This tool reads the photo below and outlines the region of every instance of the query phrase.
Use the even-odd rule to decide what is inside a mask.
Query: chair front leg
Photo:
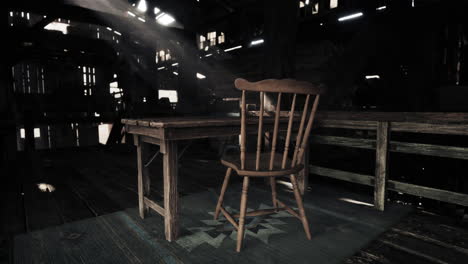
[[[218,218],[223,201],[226,190],[229,182],[230,176],[232,172],[232,168],[228,168],[226,172],[226,173],[221,190],[221,191],[217,204],[215,212],[214,219],[215,220]]]
[[[311,240],[311,236],[308,221],[305,212],[302,199],[298,185],[297,180],[295,175],[291,174],[290,177],[291,183],[293,184],[293,188],[294,194],[299,210],[299,212],[304,229],[305,232],[308,240]]]
[[[244,231],[245,219],[247,204],[247,197],[249,181],[249,177],[244,177],[243,184],[243,185],[240,208],[240,213],[237,237],[237,247],[236,252],[240,252],[241,249],[244,236]]]

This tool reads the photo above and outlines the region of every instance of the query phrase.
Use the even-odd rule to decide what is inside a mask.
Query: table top
[[[363,123],[375,123],[380,121],[389,122],[428,124],[468,126],[468,113],[418,112],[373,112],[323,111],[317,113],[316,118],[318,122],[335,121],[360,124]],[[240,126],[240,117],[210,116],[192,116],[188,117],[168,117],[146,118],[132,118],[122,119],[122,123],[126,125],[153,128],[174,128],[201,127],[228,126]],[[253,124],[258,123],[258,119],[255,117],[247,118],[247,124]],[[282,111],[281,115],[280,122],[287,122],[287,113]],[[269,124],[274,122],[274,117],[264,117],[264,123]],[[255,111],[248,111],[255,116]]]
[[[173,117],[153,118],[131,119],[122,119],[122,124],[127,125],[144,127],[157,128],[175,128],[198,127],[228,126],[240,126],[240,117],[224,117],[202,116],[194,117]],[[247,124],[258,124],[258,118],[254,117],[247,119]],[[266,124],[273,123],[275,118],[271,117],[265,117],[263,122]],[[287,122],[288,118],[287,117],[283,117],[279,119],[281,123]]]

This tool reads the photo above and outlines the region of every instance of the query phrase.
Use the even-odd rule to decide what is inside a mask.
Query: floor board
[[[125,210],[22,235],[15,237],[15,263],[25,263],[21,256],[29,252],[33,252],[35,263],[58,261],[65,263],[73,263],[78,259],[85,263],[152,263],[309,263],[312,259],[320,263],[340,263],[347,257],[352,255],[402,218],[409,212],[409,208],[397,205],[390,205],[384,214],[367,206],[351,204],[339,199],[343,196],[350,197],[366,202],[370,198],[323,186],[317,194],[308,194],[305,198],[305,208],[310,220],[313,239],[309,242],[306,238],[300,221],[285,212],[276,215],[248,218],[244,250],[239,254],[235,252],[235,241],[236,233],[224,218],[213,222],[212,216],[216,201],[215,193],[206,191],[182,197],[181,222],[182,229],[180,238],[171,244],[164,239],[164,223],[162,217],[154,213],[144,220],[140,219],[136,207]],[[267,188],[251,187],[249,193],[248,209],[260,209],[270,207],[270,194]],[[234,184],[229,189],[225,199],[226,209],[235,212],[238,206],[240,185]],[[293,194],[285,191],[280,193],[281,201],[294,205]]]
[[[85,148],[49,151],[39,154],[36,173],[25,173],[12,176],[13,181],[7,185],[8,192],[2,192],[0,204],[6,215],[0,219],[2,230],[0,237],[0,263],[13,263],[13,252],[17,252],[14,263],[34,263],[38,258],[48,263],[96,263],[91,260],[116,256],[115,263],[143,263],[147,260],[139,254],[147,254],[150,259],[165,262],[197,263],[187,251],[188,246],[184,247],[177,243],[167,244],[164,240],[161,217],[153,213],[149,219],[141,222],[134,211],[137,205],[136,154],[133,146],[124,146],[116,148]],[[314,198],[304,206],[311,213],[310,222],[315,241],[312,245],[302,243],[302,231],[299,224],[296,229],[298,240],[281,238],[282,234],[275,235],[281,243],[297,248],[298,252],[314,250],[314,256],[331,263],[339,258],[329,250],[346,244],[349,256],[339,255],[340,261],[347,263],[468,263],[468,227],[452,218],[417,210],[388,224],[382,225],[382,221],[371,206],[373,193],[354,185],[319,181],[311,177],[311,184],[307,196]],[[195,247],[197,259],[206,263],[218,263],[248,260],[255,264],[255,257],[267,263],[301,263],[301,257],[291,256],[269,244],[258,246],[259,237],[252,236],[247,238],[245,247],[262,252],[242,258],[231,252],[235,242],[228,240],[231,230],[228,225],[217,228],[225,231],[210,230],[191,237],[201,227],[207,228],[211,216],[205,217],[208,207],[195,204],[190,207],[201,209],[184,218],[182,235],[194,240],[208,240]],[[215,154],[200,148],[195,144],[186,151],[179,163],[179,189],[182,201],[201,194],[207,195],[202,204],[213,204],[222,182],[225,169],[219,162]],[[150,166],[152,184],[151,195],[154,200],[162,200],[162,175],[160,155]],[[371,230],[376,231],[375,235],[358,244],[353,239],[356,234],[367,234]],[[241,177],[232,177],[230,192],[240,192]],[[36,186],[42,182],[55,186],[55,192],[41,192]],[[253,188],[268,189],[262,180],[252,180]],[[222,237],[222,254],[213,254],[213,249]],[[22,248],[34,250],[34,257],[19,253]],[[261,221],[251,225],[259,233]],[[232,208],[238,208],[238,198],[232,200]],[[88,236],[83,233],[99,236],[87,241]],[[412,209],[408,205],[403,210]],[[112,244],[118,248],[109,248]],[[91,252],[83,252],[92,248]]]

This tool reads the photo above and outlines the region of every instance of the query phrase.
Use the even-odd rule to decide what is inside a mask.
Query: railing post
[[[390,129],[390,122],[384,122],[378,121],[377,132],[376,157],[375,172],[375,176],[374,199],[374,205],[377,210],[384,211],[385,207],[386,193],[386,184],[388,172],[388,155],[389,151]]]

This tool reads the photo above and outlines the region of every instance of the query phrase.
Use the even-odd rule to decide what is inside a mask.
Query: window
[[[199,49],[204,49],[205,41],[206,41],[206,37],[202,35],[200,35],[199,38]]]
[[[165,98],[169,98],[170,103],[177,103],[178,101],[178,95],[177,91],[173,90],[159,90],[159,92],[158,99]]]
[[[34,138],[40,138],[41,137],[40,128],[34,128]]]
[[[209,46],[213,46],[216,45],[216,32],[210,32],[207,34],[207,38],[209,42]]]
[[[110,94],[116,99],[121,98],[122,96],[122,89],[117,86],[119,86],[117,81],[113,82],[112,81],[109,85],[110,90]]]
[[[68,30],[69,24],[60,22],[52,22],[43,28],[47,30],[59,31],[63,33],[63,34],[67,34],[68,32]]]
[[[31,19],[35,17],[35,15],[28,12],[20,11],[10,11],[9,13],[8,22],[10,25],[11,26],[31,26],[35,21],[32,22]]]
[[[113,126],[112,124],[100,124],[98,127],[99,143],[106,145],[104,144],[106,144]]]
[[[92,94],[92,88],[95,86],[96,82],[96,70],[94,67],[90,67],[84,66],[82,68],[83,79],[84,93],[85,96],[91,96]]]
[[[37,63],[31,62],[24,62],[16,65],[12,67],[12,74],[13,82],[12,84],[14,93],[35,94],[45,94],[45,87],[44,68]]]
[[[34,138],[39,138],[41,137],[40,128],[34,128]],[[26,129],[22,128],[20,130],[20,138],[23,139],[25,138],[25,130]]]
[[[312,14],[317,14],[319,11],[319,3],[315,3],[313,6],[312,10]]]
[[[161,50],[156,52],[156,59],[155,57],[156,64],[160,63],[161,62],[167,61],[172,59],[169,48],[165,50]]]
[[[330,0],[330,9],[337,8],[338,6],[338,0]]]
[[[225,36],[223,32],[222,31],[218,37],[218,44],[224,43],[225,41]]]

